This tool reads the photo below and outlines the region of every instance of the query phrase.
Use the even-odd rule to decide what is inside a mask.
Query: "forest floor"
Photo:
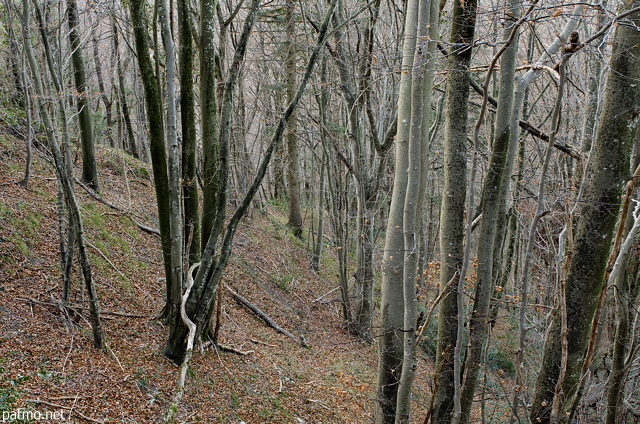
[[[128,217],[157,228],[154,191],[145,164],[107,148],[98,148],[100,196],[123,210],[116,210],[96,200],[76,183],[76,194],[82,210],[89,255],[103,313],[103,323],[110,356],[93,348],[83,288],[76,265],[71,300],[78,312],[70,315],[60,304],[62,297],[56,184],[53,168],[42,149],[35,149],[31,180],[27,189],[18,184],[23,175],[25,163],[24,142],[0,130],[0,411],[63,411],[66,423],[160,423],[176,390],[179,368],[161,354],[168,330],[157,318],[164,301],[163,270],[158,236],[141,231]],[[375,345],[362,344],[348,333],[341,318],[338,298],[335,253],[327,246],[319,275],[310,270],[307,241],[298,240],[287,231],[285,211],[273,205],[253,212],[239,227],[224,283],[253,302],[284,328],[308,341],[309,348],[271,329],[246,308],[238,305],[226,294],[222,300],[220,343],[248,353],[244,355],[210,347],[194,353],[177,422],[186,423],[372,423],[377,355]],[[414,411],[416,422],[422,422],[429,399],[431,367],[422,354],[415,385]]]

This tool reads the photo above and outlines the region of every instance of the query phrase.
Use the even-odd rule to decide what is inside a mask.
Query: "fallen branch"
[[[60,307],[60,305],[80,315],[80,311],[82,308],[82,306],[67,304],[62,304],[62,302],[57,302],[59,303],[40,301],[35,299],[15,297],[14,299],[23,302],[27,303],[31,303],[43,306],[47,306]],[[101,315],[110,315],[126,317],[131,318],[154,318],[154,315],[146,315],[132,314],[123,312],[109,311],[101,311]]]
[[[85,244],[90,247],[97,251],[104,260],[116,271],[124,278],[128,281],[129,279],[123,272],[119,270],[111,260],[97,247],[85,239]]]
[[[127,215],[128,218],[137,226],[142,230],[148,233],[155,235],[160,236],[160,232],[159,230],[145,225],[141,223],[140,223],[131,217]]]
[[[277,345],[269,344],[265,342],[255,339],[249,339],[252,343],[259,344],[271,347],[277,347]]]
[[[217,343],[216,342],[215,347],[221,350],[230,352],[245,356],[255,352],[254,350],[243,351],[230,346],[219,343]],[[213,346],[214,344],[211,340],[208,342],[203,344],[201,348],[205,349],[210,346]]]
[[[303,347],[309,347],[307,343],[303,337],[298,338],[288,331],[284,329],[280,326],[271,318],[259,308],[248,300],[236,292],[226,285],[225,287],[229,292],[235,301],[245,306],[253,312],[259,317],[267,324],[278,332],[285,335],[290,338],[296,341],[301,343]]]
[[[340,288],[340,286],[339,286],[335,288],[317,298],[312,301],[312,303],[318,302],[330,294],[334,292]]]
[[[130,216],[130,212],[108,201],[102,197],[76,177],[74,177],[75,182],[81,186],[93,199],[106,205],[109,207],[122,213],[128,218],[137,226],[142,230],[151,234],[160,236],[160,232],[156,229],[145,225],[140,223],[134,219]]]

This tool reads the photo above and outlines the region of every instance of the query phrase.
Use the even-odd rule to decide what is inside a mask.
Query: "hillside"
[[[102,309],[107,342],[112,356],[93,349],[80,277],[75,268],[72,301],[76,312],[71,315],[60,306],[61,286],[56,184],[53,171],[43,150],[35,150],[32,176],[28,189],[18,184],[24,172],[24,142],[6,132],[0,133],[0,362],[0,410],[9,411],[24,408],[39,412],[63,410],[68,422],[135,423],[160,423],[175,389],[179,368],[161,355],[167,330],[156,317],[162,307],[164,284],[158,236],[143,231],[129,218],[156,228],[153,187],[144,164],[106,147],[98,150],[102,198],[122,209],[118,211],[94,199],[76,183],[76,193],[82,210],[90,256]],[[195,352],[177,422],[226,423],[363,423],[372,422],[376,361],[376,347],[360,343],[348,334],[341,321],[336,292],[328,293],[337,286],[332,249],[328,248],[320,276],[309,271],[307,244],[290,236],[285,227],[285,212],[272,205],[261,211],[255,211],[240,226],[224,282],[258,306],[288,331],[307,339],[309,349],[266,326],[259,318],[225,294],[222,304],[220,342],[247,355],[211,348]],[[415,389],[416,417],[424,417],[428,396],[427,367],[421,362]]]

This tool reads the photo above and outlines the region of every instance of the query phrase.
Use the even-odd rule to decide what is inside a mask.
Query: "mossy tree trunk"
[[[96,161],[95,154],[95,141],[92,112],[89,100],[89,93],[80,37],[78,33],[78,9],[76,0],[67,0],[67,5],[69,32],[69,37],[71,48],[71,57],[73,66],[75,87],[77,94],[77,103],[78,115],[82,148],[82,180],[95,190],[98,190],[98,182]]]
[[[154,66],[149,56],[149,38],[145,4],[144,0],[130,0],[130,6],[131,16],[139,69],[144,90],[146,112],[149,128],[149,145],[154,178],[154,184],[157,200],[158,214],[166,281],[166,302],[164,312],[168,318],[171,301],[172,281],[170,219],[170,206],[169,183],[163,113],[163,106],[156,74],[154,70]]]
[[[200,5],[200,96],[202,151],[202,165],[203,195],[201,234],[201,247],[203,251],[210,236],[215,218],[219,178],[218,167],[219,144],[218,139],[216,78],[215,59],[216,55],[215,42],[215,29],[217,0],[201,0]]]
[[[235,232],[240,221],[246,213],[253,198],[262,183],[276,146],[282,138],[287,122],[298,103],[311,76],[312,69],[325,42],[329,19],[333,12],[336,0],[331,3],[319,31],[318,42],[310,58],[293,100],[287,107],[280,119],[251,185],[238,207],[229,220],[223,232],[223,224],[227,206],[226,187],[229,174],[228,165],[231,103],[230,98],[233,94],[233,87],[245,54],[248,41],[253,25],[260,0],[253,0],[249,7],[249,11],[240,36],[226,83],[220,125],[220,189],[217,203],[216,220],[202,255],[201,264],[195,277],[193,289],[186,303],[186,311],[191,321],[196,324],[196,336],[201,335],[207,323],[214,297],[230,256]],[[179,325],[171,332],[164,351],[166,356],[178,363],[183,363],[186,351],[186,339],[188,332],[186,325]]]
[[[438,344],[436,356],[437,386],[433,401],[432,423],[451,423],[454,406],[456,358],[454,356],[458,332],[458,314],[464,313],[458,306],[458,288],[463,259],[464,219],[466,193],[467,137],[468,102],[470,78],[468,70],[471,57],[473,39],[475,30],[476,2],[472,0],[467,2],[454,2],[450,40],[453,46],[447,65],[448,75],[445,95],[444,176],[444,184],[440,216],[440,290],[447,290],[439,306],[438,321]]]
[[[507,220],[501,218],[501,212],[505,210],[507,192],[502,186],[510,182],[505,176],[511,174],[513,162],[508,159],[514,157],[508,153],[515,150],[516,139],[511,139],[511,118],[514,95],[514,80],[519,28],[520,0],[511,0],[507,6],[504,40],[511,40],[505,50],[501,50],[500,67],[500,78],[498,107],[495,119],[495,129],[489,165],[483,187],[481,207],[482,219],[480,226],[478,240],[476,280],[476,289],[469,327],[469,342],[464,367],[465,371],[461,402],[462,413],[460,422],[468,422],[487,336],[491,298],[494,293],[495,260],[494,255],[497,250],[496,245],[502,243],[502,238],[496,235],[506,233]]]
[[[190,3],[186,0],[178,0],[179,65],[181,122],[182,136],[182,188],[184,199],[184,243],[189,255],[189,266],[198,261],[200,254],[200,226],[198,204],[198,195],[196,175],[196,122],[193,75],[194,62],[193,57],[193,39],[191,23],[191,10]]]
[[[637,79],[640,75],[640,32],[635,28],[640,22],[640,13],[636,12],[626,17],[627,23],[616,26],[612,53],[597,134],[592,151],[590,170],[584,182],[583,205],[577,221],[574,242],[567,273],[565,289],[567,330],[566,339],[566,369],[561,369],[563,354],[562,318],[560,313],[555,315],[545,344],[542,365],[537,381],[535,395],[530,414],[532,422],[567,422],[576,395],[592,320],[602,288],[608,254],[620,204],[621,189],[628,175],[628,160],[633,140],[633,124],[637,118],[638,94]],[[640,6],[640,2],[636,0],[623,6],[627,10]],[[551,417],[551,405],[559,403],[557,417]],[[559,376],[564,373],[564,378],[559,381]],[[560,399],[555,401],[556,392]]]

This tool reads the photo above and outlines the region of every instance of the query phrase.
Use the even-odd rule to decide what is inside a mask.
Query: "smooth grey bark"
[[[455,395],[459,388],[459,362],[455,358],[462,348],[458,342],[459,320],[458,314],[465,313],[460,307],[461,302],[460,283],[463,260],[464,216],[466,196],[467,133],[468,103],[470,78],[468,70],[471,57],[471,48],[475,31],[476,4],[475,0],[462,3],[454,2],[450,37],[453,48],[448,60],[448,74],[445,97],[444,176],[444,184],[440,218],[440,251],[441,261],[439,282],[441,291],[447,290],[439,306],[438,343],[436,356],[437,382],[433,402],[432,423],[449,423],[453,417]]]
[[[600,56],[600,45],[598,48],[593,52],[586,53],[591,60],[589,60],[589,72],[587,88],[588,97],[587,106],[585,113],[585,118],[581,136],[581,152],[586,155],[590,151],[594,134],[596,129],[598,105],[599,105],[602,70],[602,62]],[[605,20],[605,8],[603,7],[598,11],[597,30],[601,29]],[[602,40],[602,37],[595,40],[600,44]]]
[[[640,22],[640,13],[636,12],[625,18],[616,28],[603,103],[596,139],[592,151],[591,163],[583,188],[583,205],[577,221],[574,244],[569,261],[565,287],[567,332],[566,339],[566,361],[562,361],[563,355],[561,328],[563,319],[557,313],[554,318],[545,345],[541,371],[537,379],[535,395],[530,415],[532,421],[546,423],[551,422],[551,405],[559,403],[556,420],[563,423],[569,420],[565,412],[570,412],[577,390],[592,320],[602,287],[607,258],[620,204],[621,188],[628,174],[628,161],[633,137],[631,130],[637,118],[638,93],[637,80],[639,76],[640,34],[634,26]],[[629,11],[639,5],[638,0],[622,7]],[[557,395],[560,399],[556,399],[556,386],[560,386]],[[566,369],[562,369],[561,362],[566,362]],[[565,377],[558,382],[561,372]]]
[[[394,423],[396,418],[397,397],[403,358],[404,297],[403,293],[404,247],[403,220],[408,176],[409,156],[409,144],[411,117],[411,91],[418,19],[419,0],[409,0],[406,5],[400,84],[398,103],[398,119],[396,141],[396,155],[394,180],[383,254],[381,295],[377,385],[376,393],[377,399],[377,407],[375,413],[376,423]]]
[[[82,146],[82,181],[89,185],[93,189],[97,191],[99,186],[98,184],[97,169],[95,154],[95,141],[92,112],[89,100],[89,93],[80,37],[78,33],[78,8],[76,0],[67,0],[67,5],[69,32],[69,37],[71,48],[71,57],[73,66],[75,87],[78,96],[76,100],[78,112],[78,116]]]
[[[158,7],[158,13],[161,25],[161,34],[165,52],[166,98],[167,147],[168,151],[170,229],[171,245],[171,275],[170,300],[168,316],[170,333],[179,325],[184,325],[180,311],[182,301],[184,254],[184,247],[183,239],[184,235],[183,220],[181,172],[180,149],[178,143],[177,125],[176,73],[175,48],[169,15],[170,13],[168,0],[160,0]]]
[[[411,407],[412,388],[417,368],[417,298],[418,264],[420,245],[420,235],[426,178],[428,170],[428,147],[431,111],[431,103],[435,62],[435,45],[438,34],[439,6],[438,2],[429,0],[421,0],[419,4],[415,51],[414,55],[411,94],[411,119],[408,152],[408,170],[406,192],[403,215],[404,247],[403,289],[404,307],[404,331],[403,345],[404,355],[397,397],[396,423],[411,423]]]

